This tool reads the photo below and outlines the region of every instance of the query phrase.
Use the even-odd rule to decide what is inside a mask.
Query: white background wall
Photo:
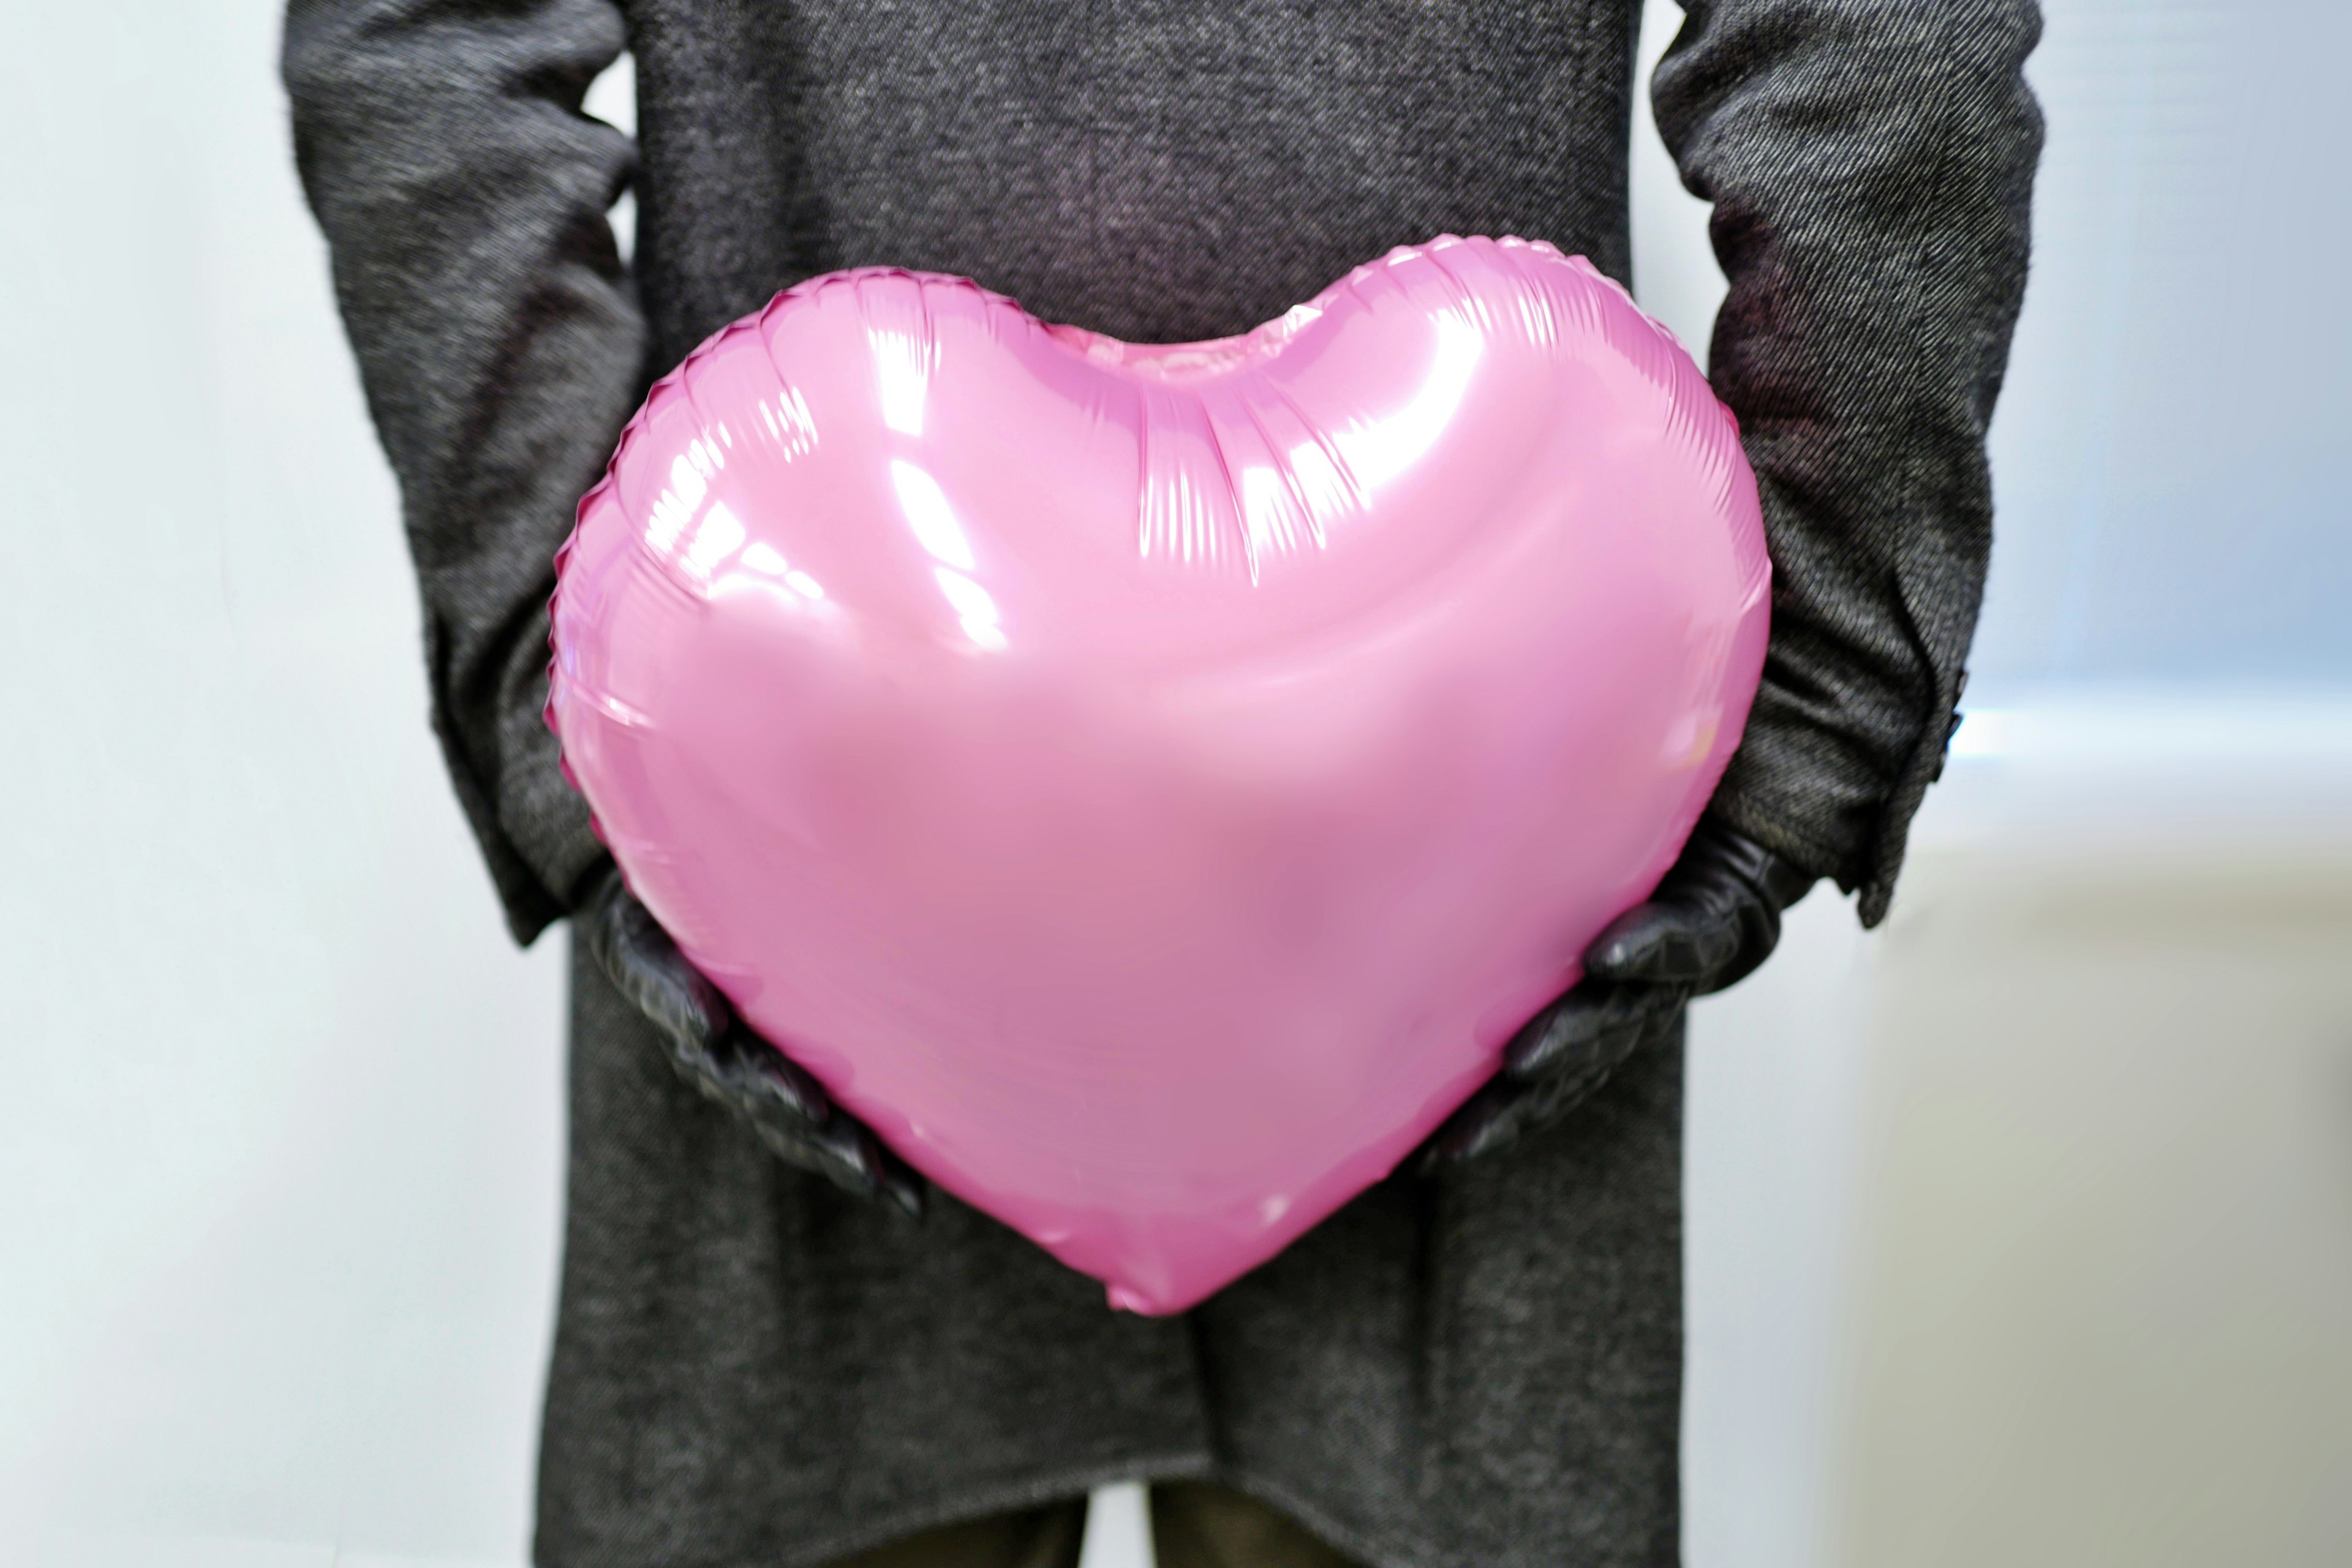
[[[515,1562],[520,1554],[558,1223],[561,943],[519,956],[505,937],[427,735],[414,593],[387,479],[333,315],[320,244],[298,199],[274,68],[278,18],[268,3],[16,7],[0,81],[0,132],[16,153],[0,260],[0,470],[14,476],[0,593],[0,1563],[72,1562],[99,1546],[8,1544],[8,1532],[122,1538],[117,1561],[163,1563],[187,1541],[223,1541],[222,1563],[269,1563],[252,1541],[284,1542],[289,1564],[389,1553]]]
[[[0,134],[16,153],[0,268],[0,467],[14,485],[0,614],[0,1561],[33,1564],[519,1563],[559,1207],[560,943],[510,949],[427,737],[408,563],[286,149],[269,0],[20,8],[0,70]],[[2324,984],[2258,1025],[2277,1052],[2193,1040],[2174,1050],[2160,1104],[2096,1092],[2136,1046],[2096,1026],[2149,972],[2189,986],[2163,1015],[2220,1032],[2247,973],[2195,956],[2284,921],[2315,973],[2341,887],[2326,856],[2295,853],[2215,936],[2196,882],[2117,882],[2156,844],[2311,846],[2345,832],[2352,766],[2340,692],[2352,679],[2352,536],[2335,479],[2348,321],[2340,289],[2343,18],[2315,2],[2239,11],[2179,0],[2056,0],[2036,75],[2052,116],[2033,291],[1997,435],[2003,535],[1976,668],[1989,708],[1925,825],[1924,870],[1888,940],[1864,940],[1827,896],[1801,906],[1775,965],[1698,1016],[1692,1099],[1688,1561],[1711,1568],[1936,1560],[1934,1541],[2062,1541],[2093,1562],[2124,1499],[2194,1488],[2201,1453],[2133,1450],[2097,1413],[2195,1428],[2201,1405],[2122,1399],[2186,1357],[2242,1394],[2231,1440],[2292,1442],[2310,1497],[2352,1493],[2300,1405],[2337,1388],[2312,1314],[2344,1300],[2333,1262],[2284,1272],[2231,1255],[2259,1292],[2206,1316],[2258,1324],[2240,1362],[2183,1326],[2135,1384],[1997,1375],[2116,1339],[2103,1316],[2043,1342],[2014,1302],[2177,1290],[2207,1230],[2168,1231],[2127,1182],[2072,1210],[2064,1150],[2030,1200],[1977,1176],[2013,1124],[1938,1143],[1914,1123],[2083,1039],[2111,1054],[2070,1057],[2083,1125],[2174,1127],[2243,1060],[2326,1064],[2352,1050]],[[1914,1051],[1920,1017],[2013,921],[1981,912],[2032,886],[2053,842],[2106,846],[2065,875],[2141,892],[2084,908],[2187,910],[2163,942],[2096,918],[2066,939],[2139,956],[2081,993],[2063,964],[2036,983],[2074,997],[2066,1037],[2033,1047],[2034,1002],[1980,1022],[2007,1049]],[[2271,1224],[2250,1256],[2326,1258],[2331,1151],[2352,1141],[2323,1089],[2280,1090],[2240,1118],[2238,1139],[2182,1144]],[[1637,155],[1638,268],[1645,301],[1697,343],[1719,290],[1702,226],[1645,131]],[[2242,1486],[2197,1515],[2242,1545],[2284,1509],[2301,1522],[2269,1563],[2344,1561],[2341,1513]],[[2188,1261],[2069,1282],[2081,1245],[2016,1270],[2021,1205]],[[2030,1489],[1998,1458],[2060,1475],[2065,1456],[1967,1435],[2023,1428],[2117,1453],[2127,1484]],[[1957,1280],[1989,1291],[1958,1324],[1919,1317],[1919,1292]],[[1093,1568],[1132,1561],[1132,1497],[1092,1545]],[[1923,1530],[1958,1500],[2011,1536]],[[2292,1351],[2301,1376],[2263,1383],[2231,1370]],[[2250,1185],[2250,1145],[2305,1152]],[[1958,1461],[1977,1489],[1920,1489]],[[1653,59],[1675,19],[1659,6],[1643,35]],[[1903,1251],[1932,1221],[1954,1246]]]

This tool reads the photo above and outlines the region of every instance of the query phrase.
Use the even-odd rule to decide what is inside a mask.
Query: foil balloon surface
[[[549,721],[629,885],[748,1020],[938,1185],[1006,1222],[1142,1312],[1181,1310],[1257,1264],[1392,1168],[1491,1073],[1514,1030],[1577,978],[1580,950],[1669,868],[1740,737],[1765,649],[1769,573],[1755,487],[1731,418],[1678,344],[1589,264],[1537,242],[1446,238],[1393,252],[1255,331],[1222,342],[1142,347],[1041,321],[966,279],[877,268],[814,278],[708,341],[650,393],[561,557]]]

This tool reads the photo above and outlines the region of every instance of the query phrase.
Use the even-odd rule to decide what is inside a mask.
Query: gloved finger
[[[617,885],[594,909],[588,933],[593,956],[617,990],[676,1044],[691,1048],[709,1048],[722,1038],[733,1022],[733,1011],[721,992],[684,957],[647,909]]]
[[[1688,988],[1589,979],[1571,989],[1523,1028],[1506,1048],[1504,1072],[1516,1079],[1530,1079],[1577,1068],[1580,1063],[1606,1054],[1609,1044],[1629,1030],[1637,1035],[1660,1016],[1672,1016],[1688,1000]]]
[[[1453,1114],[1424,1145],[1416,1167],[1423,1174],[1431,1173],[1445,1165],[1478,1158],[1517,1141],[1530,1109],[1528,1085],[1500,1076],[1486,1085]]]
[[[1656,1022],[1637,1017],[1591,1040],[1587,1051],[1571,1066],[1563,1066],[1543,1077],[1525,1078],[1508,1073],[1499,1074],[1454,1113],[1427,1144],[1419,1167],[1424,1174],[1448,1163],[1479,1158],[1510,1145],[1530,1131],[1566,1117],[1599,1090],[1620,1065],[1662,1027]]]
[[[928,1185],[923,1179],[886,1151],[881,1151],[877,1157],[882,1195],[910,1218],[920,1219],[926,1211]],[[866,1135],[871,1140],[870,1131]]]
[[[1610,1026],[1586,1038],[1573,1060],[1554,1060],[1548,1071],[1529,1076],[1505,1070],[1465,1102],[1424,1146],[1416,1167],[1425,1175],[1447,1164],[1478,1158],[1508,1146],[1530,1131],[1569,1116],[1601,1089],[1618,1068],[1637,1053],[1673,1037],[1688,994],[1676,988],[1641,988],[1646,994],[1624,1000],[1612,1015]]]
[[[724,1046],[730,1075],[743,1084],[745,1092],[761,1101],[761,1110],[782,1124],[801,1123],[814,1131],[830,1125],[839,1114],[830,1098],[812,1075],[739,1021],[728,1032]]]
[[[870,1130],[854,1119],[842,1116],[827,1130],[826,1136],[839,1151],[843,1171],[853,1179],[841,1184],[862,1196],[887,1200],[911,1218],[920,1218],[925,1209],[926,1184],[887,1149]]]
[[[860,1197],[884,1197],[912,1216],[919,1216],[924,1208],[924,1183],[883,1146],[868,1128],[839,1110],[812,1075],[738,1021],[726,1035],[724,1076],[765,1144],[787,1161],[815,1172]]]
[[[1668,899],[1643,903],[1612,921],[1587,949],[1583,958],[1586,973],[1596,979],[1694,986],[1703,984],[1738,957],[1743,933],[1738,910],[1722,901]]]
[[[926,1202],[923,1182],[886,1150],[871,1131],[853,1119],[842,1115],[823,1127],[782,1125],[755,1117],[751,1125],[764,1145],[785,1163],[822,1177],[857,1198],[887,1200],[911,1217],[920,1217]]]

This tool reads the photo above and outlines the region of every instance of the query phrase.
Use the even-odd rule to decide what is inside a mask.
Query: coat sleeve
[[[635,169],[633,143],[580,109],[586,87],[625,47],[621,18],[611,0],[292,0],[281,58],[303,187],[329,241],[337,293],[376,426],[400,483],[406,533],[419,578],[434,729],[516,936],[526,942],[561,913],[602,856],[583,803],[563,781],[542,717],[551,561],[643,385],[646,332],[606,215]]]
[[[1684,25],[1653,81],[1656,121],[1689,189],[1713,204],[1712,239],[1730,287],[1710,347],[1710,380],[1738,416],[1759,481],[1775,574],[1772,631],[1761,691],[1712,810],[1760,842],[1860,895],[1864,924],[1884,918],[1911,817],[1940,767],[1957,709],[1990,552],[1991,497],[1984,441],[2027,271],[2030,195],[2042,122],[2021,70],[2041,26],[2031,0],[1688,0]]]

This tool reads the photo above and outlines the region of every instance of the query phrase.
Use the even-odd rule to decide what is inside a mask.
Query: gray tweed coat
[[[1139,340],[1208,339],[1267,318],[1390,247],[1444,231],[1540,237],[1627,278],[1627,143],[1637,0],[293,0],[284,46],[298,151],[381,435],[403,485],[439,737],[517,937],[556,921],[600,853],[539,721],[551,554],[641,392],[706,334],[813,271],[879,262],[971,275],[1045,316]],[[1681,1058],[1640,1058],[1563,1126],[1443,1180],[1395,1177],[1191,1315],[1156,1321],[1108,1312],[1099,1289],[961,1205],[909,1224],[784,1169],[681,1082],[596,974],[575,963],[569,1234],[545,1423],[537,1551],[543,1564],[798,1566],[936,1522],[1131,1476],[1215,1475],[1280,1504],[1353,1554],[1390,1568],[1588,1568],[1676,1561]],[[1696,0],[1654,88],[1658,119],[1691,188],[1715,204],[1714,239],[1732,285],[1710,360],[1759,474],[1779,578],[1764,691],[1716,805],[1735,826],[1885,909],[1912,812],[1940,763],[1990,538],[1984,438],[2022,284],[2039,119],[2020,71],[2039,27],[2032,0]],[[625,46],[638,62],[640,144],[579,112],[583,89]],[[640,214],[635,266],[617,259],[605,209],[634,181]]]

